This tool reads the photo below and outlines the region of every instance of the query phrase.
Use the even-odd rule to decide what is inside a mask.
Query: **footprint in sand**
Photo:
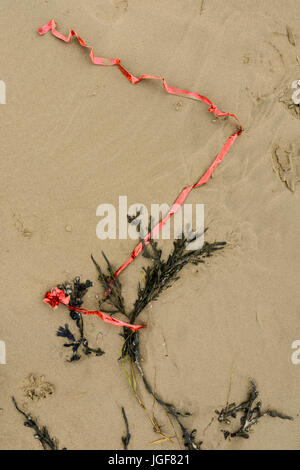
[[[296,184],[300,181],[300,144],[281,143],[275,146],[272,155],[273,166],[274,170],[277,174],[280,179],[286,186],[290,191],[294,192],[296,188]]]

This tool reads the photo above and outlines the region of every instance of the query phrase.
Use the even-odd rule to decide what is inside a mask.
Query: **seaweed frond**
[[[74,336],[70,330],[68,324],[65,324],[65,327],[60,326],[57,332],[57,336],[67,338],[70,342],[75,343],[76,341]],[[68,345],[69,347],[69,344]]]
[[[97,270],[98,274],[98,278],[104,290],[105,294],[104,298],[99,302],[99,307],[103,313],[114,314],[120,312],[128,318],[125,307],[124,299],[122,293],[122,286],[119,278],[114,275],[115,271],[103,251],[102,255],[106,263],[108,272],[104,273],[101,268],[92,255],[91,254],[91,258]],[[107,304],[114,308],[114,310],[104,308],[106,304]]]
[[[226,242],[205,242],[203,246],[196,250],[187,250],[188,241],[183,235],[182,238],[178,239],[173,242],[173,249],[165,261],[163,258],[162,251],[158,247],[158,243],[151,239],[146,247],[144,243],[143,257],[152,260],[151,265],[144,269],[145,278],[144,285],[138,285],[138,295],[133,307],[133,309],[129,316],[130,323],[134,324],[137,318],[140,314],[151,301],[157,300],[160,294],[170,287],[179,279],[179,275],[183,268],[189,264],[197,265],[201,263],[205,263],[205,260],[226,247]],[[124,333],[123,335],[125,339],[123,351],[125,357],[128,353],[134,361],[138,362],[137,354],[139,341],[138,332],[133,335],[129,328],[124,328]]]
[[[189,450],[200,450],[202,441],[197,443],[195,439],[196,434],[197,430],[193,429],[190,433],[187,429],[182,423],[180,417],[184,418],[192,415],[188,412],[183,413],[179,411],[171,404],[167,403],[163,400],[153,391],[142,370],[141,366],[139,366],[138,369],[142,377],[146,390],[152,395],[155,400],[169,415],[175,419],[181,430],[183,436],[184,446]]]
[[[97,356],[103,355],[104,351],[100,348],[91,348],[84,332],[84,323],[82,313],[75,311],[70,311],[70,318],[74,321],[78,331],[78,337],[76,338],[69,328],[67,323],[64,327],[60,326],[56,334],[59,337],[67,338],[68,343],[64,343],[64,347],[72,349],[72,354],[68,361],[73,363],[81,359],[80,350],[87,356],[93,354]],[[59,286],[65,293],[65,294],[70,296],[70,306],[79,308],[83,303],[83,299],[89,289],[92,285],[92,282],[88,280],[83,283],[80,281],[80,277],[76,277],[73,282],[73,286],[67,283]]]
[[[158,247],[158,243],[152,239],[149,240],[149,244],[146,246],[143,240],[143,256],[151,261],[150,267],[144,268],[145,278],[144,286],[138,285],[138,295],[129,318],[131,323],[134,323],[137,318],[147,305],[158,298],[161,293],[173,285],[179,278],[179,274],[184,267],[190,263],[196,265],[200,263],[204,263],[206,259],[222,249],[226,246],[226,242],[205,242],[203,246],[196,250],[187,250],[187,245],[194,240],[189,241],[183,236],[173,242],[173,249],[165,260],[162,255],[162,250]],[[145,375],[141,366],[140,347],[139,332],[132,333],[131,329],[125,328],[123,330],[124,343],[122,349],[121,356],[122,362],[127,355],[131,363],[134,364],[142,378],[146,390],[153,396],[156,401],[177,423],[182,433],[185,446],[190,450],[200,450],[201,442],[195,442],[196,430],[188,431],[182,422],[181,417],[189,416],[190,413],[182,414],[172,405],[161,399],[152,389]]]
[[[58,443],[57,439],[51,437],[46,426],[39,427],[35,419],[34,419],[28,414],[19,407],[14,397],[12,397],[13,404],[18,412],[25,417],[24,426],[33,429],[34,433],[34,438],[39,440],[44,450],[52,450],[56,451],[59,450]],[[66,448],[61,449],[66,451]]]
[[[240,437],[246,439],[250,438],[250,431],[253,426],[258,423],[260,419],[266,416],[288,420],[293,420],[292,417],[282,414],[274,410],[268,409],[262,411],[262,402],[257,400],[259,396],[255,383],[251,380],[250,385],[250,389],[248,399],[236,406],[236,403],[232,403],[225,407],[220,411],[216,410],[216,414],[218,415],[218,421],[223,422],[228,425],[231,423],[231,418],[236,420],[238,412],[243,414],[240,420],[240,426],[236,431],[232,432],[222,429],[221,431],[224,435],[225,440],[230,437],[233,438]]]
[[[122,441],[124,449],[124,450],[128,450],[128,446],[131,438],[131,435],[129,431],[129,426],[128,421],[124,407],[122,407],[122,415],[125,423],[126,433],[123,437],[122,435]]]
[[[216,252],[222,250],[225,246],[227,242],[216,242],[212,243],[206,242],[199,250],[187,250],[188,240],[183,237],[174,241],[172,251],[165,261],[162,257],[162,250],[158,248],[158,243],[151,239],[148,246],[144,245],[143,256],[151,260],[152,264],[146,268],[144,268],[145,280],[144,286],[138,285],[138,296],[133,309],[129,319],[133,322],[150,302],[156,300],[162,292],[168,288],[179,279],[179,274],[184,267],[190,263],[196,265],[200,263],[204,263],[206,258],[210,257]]]

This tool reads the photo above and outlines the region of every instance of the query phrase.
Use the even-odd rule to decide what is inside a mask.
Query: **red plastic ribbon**
[[[221,112],[214,103],[204,96],[194,92],[184,90],[167,85],[165,78],[158,76],[143,74],[139,77],[136,77],[124,68],[121,64],[119,58],[115,59],[96,57],[94,53],[94,49],[86,44],[84,40],[73,30],[70,30],[69,35],[66,37],[56,30],[57,24],[53,18],[49,23],[37,29],[39,34],[43,35],[50,31],[56,37],[67,43],[75,36],[81,46],[91,49],[90,56],[92,63],[96,65],[107,66],[117,66],[122,73],[133,85],[147,79],[156,80],[162,80],[165,89],[167,93],[179,96],[187,97],[193,99],[203,102],[209,106],[209,111],[213,113],[218,117],[223,117],[225,116],[232,117],[239,123],[238,118],[233,114]]]
[[[104,313],[100,311],[89,311],[85,309],[81,308],[73,307],[69,305],[70,300],[70,296],[66,296],[63,290],[56,287],[50,290],[52,291],[47,292],[43,301],[48,304],[55,309],[60,304],[65,305],[69,310],[79,312],[85,315],[96,315],[101,318],[105,322],[117,326],[130,328],[133,332],[146,327],[146,325],[134,325],[124,322]]]
[[[210,178],[217,167],[222,161],[232,145],[243,130],[237,117],[234,114],[221,112],[214,103],[206,97],[197,93],[169,86],[163,77],[144,74],[138,77],[136,77],[125,69],[121,64],[119,59],[112,59],[96,57],[94,53],[94,49],[87,45],[83,39],[72,29],[67,37],[58,32],[56,23],[53,18],[49,23],[37,30],[40,35],[43,35],[50,31],[56,37],[68,43],[74,35],[76,37],[80,45],[91,49],[90,56],[92,63],[96,65],[109,66],[117,66],[123,75],[128,79],[130,83],[134,85],[146,79],[157,80],[161,80],[163,84],[164,88],[167,93],[193,99],[204,102],[209,107],[209,111],[219,117],[231,117],[235,119],[239,126],[238,130],[232,135],[228,139],[212,164],[198,182],[183,189],[167,215],[145,236],[144,240],[145,244],[148,244],[151,236],[157,235],[170,218],[173,215],[178,211],[191,191],[205,184]],[[126,262],[118,269],[114,275],[116,277],[140,254],[143,249],[143,244],[141,241],[135,248]]]
[[[243,130],[239,130],[229,138],[216,158],[212,164],[198,182],[194,184],[183,189],[183,190],[178,197],[165,217],[153,227],[152,231],[147,234],[144,239],[145,244],[147,245],[151,237],[155,237],[161,230],[168,221],[180,208],[189,194],[192,190],[205,184],[209,180],[217,166],[221,163],[229,149],[233,144],[238,136]],[[118,269],[114,275],[115,277],[119,276],[122,271],[142,252],[143,248],[143,244],[141,241],[135,248],[126,262]]]

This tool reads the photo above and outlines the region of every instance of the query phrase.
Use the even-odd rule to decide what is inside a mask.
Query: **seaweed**
[[[64,327],[60,326],[56,334],[59,337],[67,338],[68,342],[64,343],[64,347],[72,349],[72,354],[68,361],[69,362],[74,362],[80,360],[81,356],[79,353],[80,349],[86,356],[93,354],[96,356],[100,356],[104,354],[104,351],[100,348],[95,349],[90,347],[84,332],[84,323],[82,313],[75,311],[70,311],[70,318],[74,321],[78,331],[78,337],[76,338],[69,328],[67,322]],[[73,286],[67,283],[59,286],[65,293],[66,295],[70,296],[70,306],[79,308],[83,303],[83,299],[89,289],[92,285],[92,282],[88,280],[84,283],[80,282],[80,277],[76,277],[73,282]]]
[[[129,426],[128,421],[124,407],[122,407],[122,414],[125,424],[126,432],[125,436],[122,436],[122,441],[124,449],[124,450],[128,450],[128,446],[131,438],[131,435],[129,431]]]
[[[48,430],[46,426],[39,427],[35,419],[34,419],[28,414],[19,407],[14,397],[12,397],[13,404],[18,412],[25,417],[24,427],[33,429],[34,433],[34,438],[39,440],[44,450],[51,450],[55,451],[59,450],[58,443],[57,439],[51,437]],[[67,450],[65,447],[61,450]]]
[[[131,215],[127,214],[127,218],[128,224],[132,224],[138,226],[139,222],[139,221],[135,220],[142,214],[142,208],[138,209],[140,210],[137,210],[135,215]]]
[[[215,411],[218,416],[218,421],[223,422],[228,425],[231,424],[231,418],[236,420],[238,412],[243,414],[240,420],[240,426],[236,431],[232,432],[222,429],[220,430],[224,435],[225,440],[229,438],[236,438],[240,437],[246,439],[250,438],[250,431],[252,427],[258,423],[260,419],[266,416],[274,418],[279,418],[285,420],[293,420],[292,417],[282,414],[274,410],[268,409],[262,411],[262,402],[257,400],[259,396],[256,385],[252,380],[250,383],[250,388],[247,400],[246,400],[238,405],[235,403],[231,403],[219,411]]]
[[[211,243],[207,242],[198,250],[186,250],[187,245],[194,240],[188,241],[183,235],[182,238],[178,239],[173,242],[173,249],[165,261],[162,257],[162,250],[158,248],[158,243],[150,238],[148,247],[144,245],[143,256],[153,262],[146,268],[144,268],[144,278],[145,276],[144,286],[138,285],[138,295],[133,307],[133,309],[128,318],[130,323],[134,323],[140,314],[150,302],[157,300],[161,293],[172,286],[179,278],[179,273],[186,265],[190,264],[197,265],[205,262],[206,258],[210,257],[217,252],[221,250],[226,246],[226,242],[215,242]],[[133,336],[130,329],[124,327],[124,337],[125,339],[123,351],[125,357],[128,353],[134,361],[137,361],[138,337],[138,331]]]
[[[98,278],[100,282],[104,288],[105,292],[105,296],[99,302],[99,307],[103,313],[107,313],[112,315],[119,312],[123,314],[128,318],[125,307],[124,300],[122,293],[122,286],[118,278],[114,276],[115,271],[109,261],[103,251],[102,255],[106,263],[108,272],[107,275],[103,272],[100,266],[95,260],[91,254],[91,258],[97,270],[98,274]],[[106,304],[110,305],[109,309],[104,308]],[[115,310],[110,310],[112,306]]]
[[[174,284],[179,278],[179,274],[186,265],[204,263],[206,259],[226,247],[226,242],[215,242],[211,243],[205,242],[203,246],[196,250],[187,250],[188,244],[194,241],[196,237],[190,240],[183,236],[173,242],[173,248],[170,254],[164,260],[162,250],[158,247],[158,243],[150,237],[148,245],[142,239],[143,247],[143,257],[150,261],[150,265],[143,269],[144,273],[144,285],[139,284],[137,297],[130,313],[126,313],[120,280],[114,276],[114,270],[106,256],[102,253],[107,265],[108,272],[104,273],[96,261],[92,258],[98,272],[100,281],[105,293],[101,306],[107,301],[115,309],[113,313],[120,312],[124,314],[133,325],[141,313],[149,303],[158,299],[160,295]],[[155,400],[177,423],[182,433],[184,444],[189,450],[199,450],[202,442],[196,443],[195,438],[196,430],[188,431],[182,422],[181,418],[192,415],[188,413],[180,413],[173,405],[166,402],[155,393],[146,378],[141,365],[139,333],[125,327],[122,334],[124,341],[121,352],[121,360],[128,381],[141,407],[148,413],[136,390],[136,383],[134,375],[134,366],[142,378],[146,391],[151,394]],[[150,417],[154,430],[162,436],[161,441],[170,439],[162,432],[154,419]],[[131,379],[124,363],[126,356],[129,360],[131,369]]]
[[[178,411],[173,405],[165,402],[159,397],[157,395],[152,389],[145,376],[142,371],[140,364],[138,368],[142,376],[142,378],[146,389],[153,397],[160,406],[165,409],[168,415],[174,418],[179,426],[183,436],[184,446],[189,450],[200,450],[202,441],[197,443],[195,439],[196,434],[197,430],[195,428],[190,432],[188,431],[179,418],[181,417],[183,418],[191,416],[190,412],[183,413]]]

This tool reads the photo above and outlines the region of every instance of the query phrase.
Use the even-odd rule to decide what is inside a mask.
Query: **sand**
[[[122,449],[121,436],[125,431],[120,408],[126,408],[132,438],[129,449],[182,449],[180,431],[171,443],[148,445],[159,437],[132,395],[118,359],[121,345],[119,330],[92,317],[85,322],[90,340],[105,350],[105,355],[70,364],[65,361],[67,354],[55,332],[69,318],[63,306],[53,312],[41,301],[47,289],[76,275],[95,281],[84,306],[95,309],[101,289],[90,256],[91,252],[99,261],[103,249],[115,266],[122,264],[136,244],[131,240],[99,240],[96,236],[96,207],[103,202],[117,204],[119,195],[127,195],[129,203],[172,203],[182,188],[201,176],[235,126],[230,122],[214,122],[205,105],[165,94],[160,84],[143,83],[133,88],[116,69],[92,66],[87,51],[74,42],[68,46],[49,34],[41,38],[35,31],[54,17],[61,33],[73,28],[103,57],[119,57],[133,74],[147,73],[165,76],[171,85],[196,91],[210,97],[222,110],[237,113],[245,129],[209,184],[190,195],[188,203],[204,203],[208,240],[227,240],[230,247],[201,268],[187,267],[177,284],[142,313],[141,320],[149,325],[141,334],[143,364],[149,379],[164,399],[194,414],[184,422],[189,429],[197,428],[204,449],[299,449],[300,367],[291,363],[292,342],[299,339],[299,238],[300,234],[299,115],[288,107],[292,81],[300,79],[299,1],[293,0],[243,1],[109,0],[51,0],[2,0],[0,72],[7,89],[7,105],[1,105],[1,273],[2,281],[0,339],[7,344],[7,365],[0,365],[0,449],[40,449],[40,445],[22,425],[22,418],[14,409],[10,398],[13,394],[67,449]],[[225,441],[213,410],[246,397],[249,378],[256,379],[263,403],[295,417],[293,422],[265,419],[253,429],[250,440]],[[24,395],[24,379],[32,373],[53,385],[55,392],[35,401]],[[138,258],[122,275],[127,301],[133,302],[143,260]],[[170,437],[175,433],[166,415],[141,388],[146,405]],[[288,24],[297,45],[291,44],[287,35]]]

